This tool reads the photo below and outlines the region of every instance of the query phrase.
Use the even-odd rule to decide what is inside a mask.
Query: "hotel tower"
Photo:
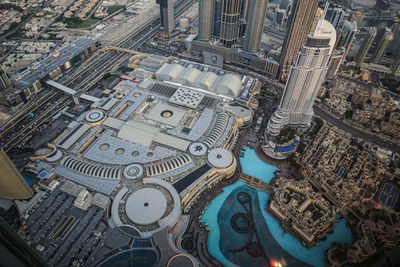
[[[306,40],[298,54],[296,62],[292,65],[280,104],[278,108],[268,122],[267,133],[274,136],[279,135],[280,131],[284,126],[305,127],[309,127],[313,114],[313,105],[318,92],[325,78],[328,67],[328,63],[334,46],[336,41],[336,30],[323,16],[318,22],[315,31],[308,35]]]

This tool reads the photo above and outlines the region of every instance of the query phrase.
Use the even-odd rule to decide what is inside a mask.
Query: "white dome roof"
[[[231,74],[226,74],[222,76],[218,78],[218,79],[213,86],[215,91],[220,94],[229,96],[233,97],[237,96],[242,86],[240,78],[238,76]]]

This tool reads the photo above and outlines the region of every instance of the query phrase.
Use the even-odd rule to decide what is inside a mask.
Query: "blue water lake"
[[[275,219],[267,213],[265,209],[268,200],[269,194],[261,191],[257,191],[259,203],[262,211],[263,216],[269,231],[275,240],[281,247],[285,251],[300,261],[307,263],[312,266],[325,267],[325,251],[331,247],[331,243],[336,242],[353,243],[353,237],[351,231],[346,225],[346,220],[342,219],[337,223],[333,233],[328,235],[326,240],[311,248],[307,248],[302,245],[300,241],[285,231]],[[226,266],[237,266],[227,259],[222,252],[220,248],[220,230],[218,224],[218,213],[228,196],[237,188],[241,186],[246,186],[244,182],[240,180],[235,183],[222,189],[223,193],[218,196],[209,204],[201,218],[204,224],[208,224],[209,233],[207,243],[209,253],[220,262]],[[274,172],[278,169],[274,166],[268,164],[259,159],[255,151],[249,148],[245,148],[244,157],[240,158],[240,162],[243,173],[263,180],[264,182],[269,183],[274,176]],[[272,255],[267,251],[269,258],[281,259],[282,255]],[[271,253],[276,253],[280,250],[275,250]]]

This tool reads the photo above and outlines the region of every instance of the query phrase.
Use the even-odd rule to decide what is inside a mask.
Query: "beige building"
[[[5,152],[1,148],[0,153],[0,197],[11,199],[27,199],[33,196],[33,192],[31,188],[30,188],[14,165]]]

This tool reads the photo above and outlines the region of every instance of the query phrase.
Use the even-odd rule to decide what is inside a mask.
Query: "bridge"
[[[72,96],[76,104],[78,104],[77,101],[78,98],[91,102],[99,102],[101,99],[90,95],[81,93],[80,91],[76,91],[70,88],[63,85],[52,80],[47,80],[49,81],[44,82],[51,87],[59,90],[66,94]]]
[[[247,185],[257,190],[263,191],[268,193],[272,193],[273,190],[271,185],[266,183],[260,179],[253,177],[255,176],[250,176],[242,173],[239,179],[245,182],[246,184]]]
[[[140,52],[135,50],[123,48],[115,46],[104,46],[104,47],[99,50],[102,51],[113,50],[117,51],[124,52],[136,55],[142,54],[144,54]]]

